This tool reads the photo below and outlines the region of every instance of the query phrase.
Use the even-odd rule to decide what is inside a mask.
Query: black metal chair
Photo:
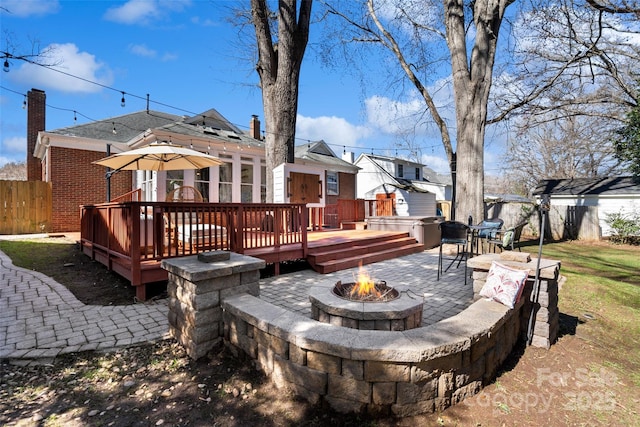
[[[456,245],[456,256],[453,258],[447,258],[452,260],[444,271],[447,272],[454,262],[458,261],[457,268],[458,268],[464,259],[465,273],[464,272],[465,281],[465,286],[467,282],[467,276],[466,272],[468,253],[468,245],[469,227],[464,223],[456,221],[445,221],[439,224],[439,228],[441,232],[441,238],[439,251],[438,270],[437,280],[439,280],[442,273],[443,263],[443,244],[452,244]]]

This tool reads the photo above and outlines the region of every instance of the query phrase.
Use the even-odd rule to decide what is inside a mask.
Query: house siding
[[[104,153],[84,150],[55,147],[49,147],[49,164],[56,165],[50,171],[49,180],[52,184],[53,215],[52,222],[52,232],[75,232],[80,231],[80,206],[106,202],[106,168],[90,163],[104,157]],[[132,179],[131,172],[124,171],[113,175],[111,179],[111,192],[112,198],[130,191]]]
[[[357,176],[357,198],[366,198],[366,193],[378,187],[388,181],[388,176],[386,175],[366,157],[364,157],[355,165],[361,168]],[[390,167],[393,167],[392,163]]]

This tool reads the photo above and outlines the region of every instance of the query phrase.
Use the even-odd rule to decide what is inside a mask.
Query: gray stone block
[[[199,261],[205,263],[210,263],[220,261],[226,261],[230,259],[230,251],[224,251],[218,250],[216,251],[201,252],[197,256]]]
[[[323,372],[311,369],[305,366],[295,364],[277,355],[274,355],[274,376],[280,378],[288,383],[297,384],[306,388],[314,393],[325,395],[327,388],[327,374]]]
[[[389,381],[406,382],[410,381],[411,375],[411,368],[409,364],[405,363],[390,363],[379,361],[365,360],[364,367],[364,379],[367,381],[384,382]]]
[[[430,401],[434,399],[437,395],[437,384],[438,380],[434,378],[434,380],[417,383],[401,382],[397,383],[397,396],[396,401],[398,405],[418,404],[419,402]]]
[[[314,351],[307,351],[307,366],[312,369],[338,375],[342,372],[341,357],[331,356],[323,353],[319,353]]]
[[[342,359],[342,370],[341,375],[347,378],[352,378],[358,380],[364,380],[364,362],[360,360],[356,360]]]
[[[333,375],[329,374],[328,379],[327,396],[348,399],[363,403],[371,403],[372,387],[369,382],[356,380],[352,378],[345,378],[339,375]]]
[[[379,405],[385,405],[392,404],[396,402],[396,382],[376,382],[372,384],[372,403]]]

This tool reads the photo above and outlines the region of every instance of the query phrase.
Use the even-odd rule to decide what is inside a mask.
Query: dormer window
[[[401,178],[404,177],[404,168],[402,164],[398,164],[397,167],[397,176]]]

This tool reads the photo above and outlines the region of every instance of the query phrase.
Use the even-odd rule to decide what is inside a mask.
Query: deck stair
[[[363,265],[382,261],[424,251],[424,245],[419,243],[407,233],[386,233],[388,234],[362,238],[346,242],[339,242],[315,248],[310,246],[308,251],[307,260],[312,268],[321,274],[325,274]]]

